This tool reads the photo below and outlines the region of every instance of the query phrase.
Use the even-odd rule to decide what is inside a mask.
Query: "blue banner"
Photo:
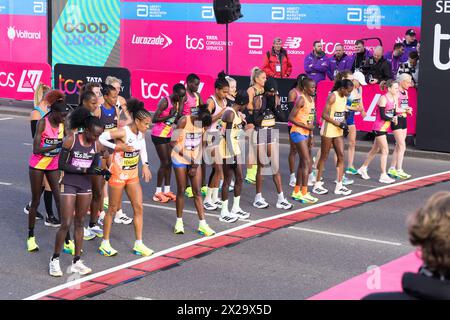
[[[0,0],[0,15],[20,15],[41,16],[47,16],[47,0]]]
[[[237,22],[246,23],[282,23],[301,24],[366,25],[371,24],[375,25],[390,26],[421,27],[421,6],[397,6],[393,5],[375,6],[352,5],[310,4],[242,4],[241,13],[245,16]],[[200,22],[210,22],[215,21],[212,3],[166,3],[144,2],[121,2],[121,18],[127,20],[181,21]]]

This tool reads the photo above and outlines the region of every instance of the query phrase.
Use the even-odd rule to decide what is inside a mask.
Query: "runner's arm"
[[[327,99],[326,105],[323,111],[322,115],[322,119],[326,121],[335,125],[335,126],[339,126],[340,123],[339,123],[330,117],[331,107],[331,105],[335,103],[336,102],[336,98],[334,94],[330,94],[328,98]]]
[[[54,145],[47,147],[41,147],[40,144],[42,136],[43,131],[44,133],[45,127],[45,121],[43,117],[42,119],[38,121],[36,134],[34,138],[33,145],[33,153],[36,154],[43,154],[51,151],[61,147],[61,145],[60,144]]]

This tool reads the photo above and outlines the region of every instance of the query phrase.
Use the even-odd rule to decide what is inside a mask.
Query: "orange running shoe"
[[[165,195],[168,199],[169,198],[170,201],[176,201],[176,196],[173,192],[169,191],[171,192],[164,193],[164,197]]]
[[[166,196],[165,197],[164,193],[160,192],[161,193],[155,193],[153,197],[153,201],[162,203],[166,203],[169,202],[170,199]]]

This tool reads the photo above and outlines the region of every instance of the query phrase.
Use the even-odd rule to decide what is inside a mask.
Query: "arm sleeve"
[[[392,117],[387,116],[385,112],[385,108],[383,107],[379,107],[380,116],[383,120],[387,121],[391,121],[392,119]]]
[[[85,173],[87,172],[82,170],[84,169],[78,168],[76,169],[68,164],[69,157],[70,153],[70,149],[63,148],[59,156],[59,159],[58,164],[59,170],[61,170],[67,173],[71,173],[80,174]]]
[[[38,120],[31,120],[31,131],[32,137],[33,139],[36,133],[37,126]]]
[[[145,137],[141,142],[140,154],[141,162],[143,165],[148,163],[148,156],[147,151]]]
[[[116,146],[117,145],[109,141],[110,140],[112,139],[111,136],[110,132],[103,132],[99,138],[100,143],[106,147],[110,148],[111,149],[115,150]]]

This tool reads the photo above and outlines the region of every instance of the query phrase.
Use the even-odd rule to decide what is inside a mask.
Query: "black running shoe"
[[[44,222],[45,226],[53,227],[58,228],[56,227],[60,227],[61,224],[59,220],[53,215],[47,215],[47,217]]]
[[[23,212],[24,210],[24,213],[28,215],[29,213],[30,208],[30,204],[27,204],[25,208],[24,206]],[[38,211],[37,211],[36,215],[36,219],[39,220],[43,220],[44,218],[42,214]]]

